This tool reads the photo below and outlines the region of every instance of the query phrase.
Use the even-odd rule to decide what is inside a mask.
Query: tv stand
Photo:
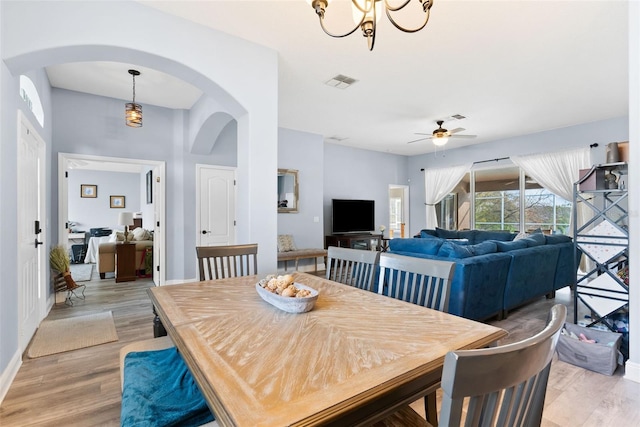
[[[373,233],[346,233],[344,234],[334,234],[325,236],[325,248],[331,246],[344,247],[356,249],[371,250],[381,250],[382,235]]]

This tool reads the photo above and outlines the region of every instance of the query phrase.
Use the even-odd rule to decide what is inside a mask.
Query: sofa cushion
[[[563,243],[570,242],[573,240],[570,236],[558,234],[559,235],[545,235],[546,244],[558,244]]]
[[[546,243],[545,235],[540,233],[534,233],[524,239],[520,239],[527,243],[527,247],[533,247],[543,245],[547,244]]]
[[[459,232],[456,230],[447,230],[439,228],[436,227],[436,232],[438,237],[446,239],[455,239],[461,237],[460,235],[459,237]]]
[[[458,233],[458,237],[461,238],[467,239],[471,245],[482,242],[482,239],[478,240],[478,230],[463,230]]]
[[[464,245],[459,245],[455,243],[448,241],[442,242],[442,244],[436,256],[457,259],[470,257],[474,255],[472,251],[469,248],[472,246]]]
[[[419,237],[421,238],[432,239],[441,239],[434,233],[436,232],[431,233],[427,232],[432,230],[421,230]]]
[[[420,231],[420,237],[427,237],[432,236],[437,237],[437,232],[434,230],[428,229],[424,229]]]
[[[130,233],[133,235],[133,241],[141,241],[152,240],[152,238],[151,233],[147,230],[140,227],[139,227],[135,229]]]
[[[444,241],[443,239],[437,238],[395,238],[389,240],[389,249],[394,252],[402,251],[402,252],[423,254],[430,255],[436,255]]]
[[[466,246],[471,252],[474,256],[483,255],[497,252],[497,246],[496,242],[492,241],[487,241],[472,245]]]
[[[508,231],[497,230],[499,231],[481,231],[476,237],[476,239],[480,238],[484,241],[488,240],[503,241],[511,241],[515,238],[516,234]]]
[[[498,252],[506,252],[517,249],[522,249],[527,248],[527,243],[523,238],[518,240],[510,241],[506,242],[500,241],[496,241],[497,249]]]

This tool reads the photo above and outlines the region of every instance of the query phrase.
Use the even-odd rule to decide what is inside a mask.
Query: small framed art
[[[97,185],[93,185],[81,184],[81,198],[96,198],[97,196]]]
[[[110,198],[110,208],[125,208],[125,196],[116,195],[111,195]]]

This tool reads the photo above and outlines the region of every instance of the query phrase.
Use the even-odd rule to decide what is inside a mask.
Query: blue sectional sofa
[[[542,296],[552,297],[556,290],[574,284],[577,265],[575,261],[572,239],[567,236],[536,233],[515,241],[516,233],[474,230],[456,231],[437,229],[435,230],[422,230],[419,238],[391,239],[389,243],[389,252],[403,255],[442,260],[455,260],[456,266],[453,278],[449,306],[449,313],[475,320],[484,320],[492,317],[505,318],[509,311]]]

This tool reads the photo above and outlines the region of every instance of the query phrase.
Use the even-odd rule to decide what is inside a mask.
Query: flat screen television
[[[332,233],[337,234],[344,233],[367,232],[375,230],[375,202],[371,200],[332,199]]]

